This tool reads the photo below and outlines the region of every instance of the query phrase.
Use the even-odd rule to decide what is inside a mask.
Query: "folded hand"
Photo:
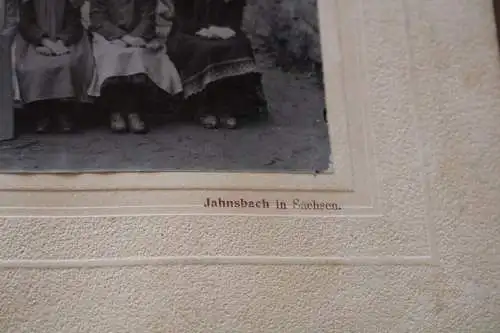
[[[58,54],[61,55],[67,54],[71,52],[70,51],[68,47],[66,46],[62,40],[59,40],[55,43],[58,50]]]
[[[47,56],[51,56],[52,54],[52,50],[45,46],[39,46],[35,48],[36,52],[42,55]]]
[[[116,39],[111,41],[111,44],[117,45],[118,46],[127,47],[127,44],[121,39]]]
[[[226,27],[210,26],[210,29],[209,27],[208,32],[212,35],[222,39],[228,39],[234,37],[236,33],[235,32],[235,31],[230,28]]]
[[[164,44],[161,40],[157,39],[154,39],[149,42],[145,46],[148,50],[156,52],[159,51],[164,48]]]
[[[69,49],[60,41],[55,42],[49,39],[46,39],[42,40],[42,46],[49,50],[50,51],[50,55],[54,55],[56,56],[63,55],[69,53]],[[45,49],[41,51],[45,52]]]
[[[140,37],[135,37],[128,35],[125,36],[121,39],[130,47],[145,47],[146,45],[146,43],[144,39]]]
[[[197,32],[196,31],[196,35],[203,37],[209,38],[213,38],[214,37],[213,35],[208,29],[204,28],[202,29]]]

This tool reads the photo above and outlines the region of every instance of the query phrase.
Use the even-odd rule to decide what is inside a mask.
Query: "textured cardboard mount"
[[[369,332],[414,333],[500,332],[500,190],[500,67],[492,0],[322,0],[323,39],[339,26],[340,52],[328,66],[329,98],[330,112],[338,114],[345,126],[351,134],[333,133],[333,170],[344,170],[337,163],[350,160],[336,156],[349,148],[353,175],[345,187],[376,201],[352,199],[355,204],[375,207],[373,215],[336,212],[334,216],[296,216],[297,211],[284,216],[256,216],[255,212],[243,215],[206,216],[203,209],[190,207],[194,201],[190,196],[201,191],[155,190],[89,191],[94,187],[121,185],[107,176],[25,177],[1,179],[0,205],[11,208],[1,210],[0,227],[0,332],[119,332],[123,333],[152,332]],[[283,184],[289,196],[306,193],[340,201],[339,193],[293,192],[293,187],[312,189],[311,178]],[[204,185],[198,179],[170,177],[171,187]],[[162,198],[178,192],[189,198],[171,201],[189,206],[175,208]],[[227,184],[237,180],[250,183],[250,178],[220,175]],[[90,190],[67,192],[69,185]],[[274,190],[258,192],[259,196],[278,193]],[[149,187],[165,186],[149,180]],[[129,175],[130,184],[142,184]],[[343,66],[334,66],[335,59],[341,59]],[[169,215],[177,209],[189,213]],[[341,70],[344,83],[335,76]],[[256,185],[273,187],[261,180]]]
[[[3,256],[7,259],[37,259],[35,265],[50,264],[43,261],[49,258],[64,258],[69,265],[81,265],[80,258],[95,258],[109,264],[106,253],[113,249],[113,264],[122,263],[118,258],[136,257],[140,253],[144,263],[199,262],[201,255],[205,263],[235,262],[304,263],[431,263],[436,257],[433,248],[433,232],[426,215],[425,184],[421,169],[425,158],[420,147],[418,121],[414,112],[409,69],[411,65],[406,8],[402,0],[391,1],[392,12],[384,13],[378,4],[362,0],[321,0],[319,6],[329,128],[333,163],[327,172],[319,174],[251,173],[210,173],[188,172],[93,174],[0,174],[0,216],[8,217],[3,227],[13,238],[4,241],[24,243]],[[48,233],[40,239],[54,238],[54,232],[69,232],[72,243],[81,245],[81,251],[61,245],[61,252],[48,249],[45,241],[26,243],[27,234],[34,227],[41,234]],[[138,252],[123,238],[129,227],[140,233],[144,248]],[[100,241],[94,228],[105,230],[112,228],[115,232],[102,231]],[[8,222],[18,220],[28,221],[24,226]],[[89,219],[98,223],[92,228],[86,223]],[[31,251],[18,251],[39,244]],[[4,265],[17,265],[21,263],[6,261]],[[308,245],[297,250],[296,243]],[[375,30],[391,27],[391,32]],[[159,240],[157,235],[165,235],[166,239]],[[76,258],[76,263],[68,262],[69,258]],[[206,201],[215,204],[205,208]],[[206,239],[215,236],[214,243]],[[55,221],[69,221],[60,225]]]
[[[340,7],[336,1],[320,1],[319,8],[321,26],[327,103],[332,162],[330,169],[320,174],[188,172],[89,174],[0,174],[0,215],[60,215],[129,214],[245,214],[268,215],[328,215],[373,213],[374,203],[375,176],[371,167],[370,132],[366,116],[365,89],[363,80],[364,70],[360,56],[362,32],[354,14],[359,8],[360,1],[344,2]],[[204,207],[206,200],[215,200],[220,207]],[[254,203],[260,207],[250,208]]]

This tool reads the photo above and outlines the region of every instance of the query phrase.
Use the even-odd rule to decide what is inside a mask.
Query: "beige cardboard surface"
[[[500,332],[500,223],[500,112],[500,71],[492,7],[490,0],[339,0],[335,3],[322,0],[322,30],[338,31],[339,53],[330,57],[329,87],[340,87],[329,95],[329,104],[345,101],[333,110],[345,122],[331,133],[334,150],[348,162],[321,181],[285,174],[276,184],[262,179],[222,175],[216,177],[246,189],[237,196],[291,200],[298,198],[338,201],[344,209],[327,213],[261,211],[204,209],[199,205],[207,195],[237,195],[212,183],[217,192],[178,190],[140,191],[130,174],[130,186],[120,191],[95,191],[103,178],[60,179],[2,176],[0,235],[0,332],[493,332]],[[186,185],[181,176],[173,186],[193,188],[211,180],[195,174]],[[260,192],[249,192],[245,183],[263,187]],[[338,22],[330,18],[328,9],[337,11]],[[352,73],[339,80],[334,77],[341,72]],[[75,188],[87,187],[85,192],[67,192]],[[147,183],[154,188],[154,177]],[[39,191],[50,186],[51,192]]]

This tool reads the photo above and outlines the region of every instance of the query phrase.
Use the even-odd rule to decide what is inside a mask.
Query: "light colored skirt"
[[[153,52],[143,48],[133,48],[116,45],[107,40],[99,34],[93,33],[93,49],[96,68],[95,75],[89,90],[89,96],[99,96],[104,82],[108,79],[114,77],[121,77],[139,74],[144,74],[148,76],[150,80],[163,90],[172,95],[176,95],[182,92],[182,82],[179,74],[173,63],[165,52]]]
[[[62,56],[46,56],[38,53],[35,46],[26,42],[20,35],[17,36],[15,47],[16,60],[15,64],[20,96],[23,103],[30,103],[35,101],[51,99],[75,99],[81,101],[87,101],[87,91],[93,77],[94,65],[92,54],[91,45],[87,35],[85,33],[81,40],[76,44],[70,47],[70,53]]]

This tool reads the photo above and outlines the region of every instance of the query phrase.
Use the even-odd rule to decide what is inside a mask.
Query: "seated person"
[[[93,60],[90,43],[81,23],[81,17],[80,8],[69,0],[27,0],[21,3],[20,14],[19,35],[15,43],[16,71],[20,97],[24,104],[38,113],[36,131],[42,133],[47,132],[50,128],[54,115],[58,120],[60,131],[69,132],[73,130],[72,113],[79,104],[80,100],[86,99],[86,93],[92,78],[93,66]]]
[[[242,21],[246,0],[169,0],[174,2],[175,14],[174,23],[167,44],[168,53],[180,72],[183,81],[184,95],[195,116],[205,128],[214,128],[218,127],[235,128],[241,118],[258,115],[263,111],[267,111],[265,100],[262,93],[261,78],[255,62],[253,50],[249,40],[242,30]]]
[[[96,74],[89,91],[89,95],[102,97],[106,104],[111,110],[110,125],[112,132],[122,132],[129,130],[134,133],[144,133],[148,131],[148,127],[142,116],[141,108],[145,105],[149,89],[148,85],[154,84],[158,88],[173,96],[182,92],[182,83],[175,67],[164,50],[164,42],[156,33],[156,0],[90,0],[90,29],[93,34],[93,47],[96,66]]]

